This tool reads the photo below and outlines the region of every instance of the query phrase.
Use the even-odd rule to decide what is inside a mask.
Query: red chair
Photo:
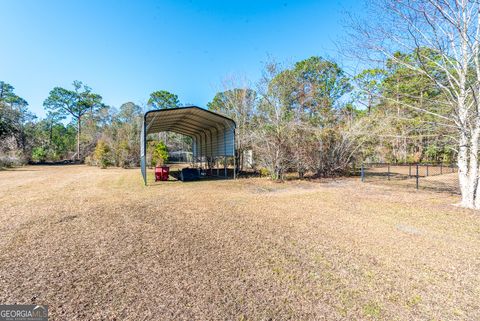
[[[160,167],[155,167],[155,181],[167,181],[169,177],[169,167],[167,166],[162,166]]]

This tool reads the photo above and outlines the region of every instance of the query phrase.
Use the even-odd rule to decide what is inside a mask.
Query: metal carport
[[[234,166],[233,173],[234,179],[236,175],[235,152],[235,132],[236,124],[232,119],[196,106],[188,106],[184,107],[149,111],[144,114],[141,136],[141,170],[145,185],[147,184],[146,161],[146,138],[148,134],[169,131],[185,135],[191,137],[193,142],[192,151],[194,162],[206,160],[208,162],[223,157],[225,166],[225,176],[227,176],[226,161],[226,157],[233,157]]]

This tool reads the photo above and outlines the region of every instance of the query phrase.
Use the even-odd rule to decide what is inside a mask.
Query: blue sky
[[[271,0],[243,1],[173,1],[113,1],[74,1],[2,0],[0,11],[0,29],[2,33],[2,49],[0,53],[0,79],[14,86],[17,94],[29,102],[31,110],[42,117],[44,113],[42,103],[54,85],[70,88],[73,80],[81,80],[103,96],[106,103],[116,107],[127,101],[144,104],[153,90],[167,90],[177,94],[181,102],[205,106],[221,87],[221,80],[233,74],[240,75],[255,83],[260,76],[262,65],[270,56],[281,62],[292,62],[317,55],[339,60],[335,44],[343,35],[344,11],[359,10],[355,0],[311,1],[275,1]]]

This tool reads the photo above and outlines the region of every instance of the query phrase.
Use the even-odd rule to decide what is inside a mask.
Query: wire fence
[[[392,163],[365,163],[353,169],[355,173],[360,176],[362,182],[396,185],[407,188],[429,190],[441,192],[446,192],[455,194],[459,194],[458,169],[457,165],[453,164],[431,163],[427,164],[419,163],[402,164]]]

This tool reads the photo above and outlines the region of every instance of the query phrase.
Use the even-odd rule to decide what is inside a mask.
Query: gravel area
[[[480,320],[480,213],[456,207],[458,196],[369,184],[353,180],[275,183],[265,179],[246,179],[193,182],[165,182],[143,187],[139,170],[107,169],[73,166],[31,166],[0,172],[0,304],[48,304],[51,320],[476,320]]]

